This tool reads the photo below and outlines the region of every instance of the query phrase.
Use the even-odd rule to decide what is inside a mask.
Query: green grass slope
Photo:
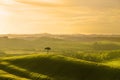
[[[28,56],[18,57],[16,59],[16,57],[5,59],[3,60],[15,66],[17,66],[26,70],[30,72],[41,74],[43,74],[47,76],[51,77],[51,80],[120,80],[120,69],[116,68],[114,68],[100,64],[99,62],[99,64],[92,62],[82,60],[73,58],[66,57],[62,56],[52,55],[32,55]],[[40,79],[32,79],[35,80],[42,80]]]
[[[1,70],[6,71],[7,73],[14,75],[14,76],[19,76],[19,78],[17,80],[51,80],[52,78],[50,79],[48,76],[42,74],[39,74],[39,73],[34,73],[34,72],[27,71],[26,69],[23,69],[23,68],[18,67],[7,62],[1,62],[0,67]],[[12,76],[9,76],[12,77]],[[16,79],[15,80],[16,80]]]
[[[31,80],[29,79],[20,77],[9,73],[3,70],[0,70],[0,80]]]
[[[114,59],[103,62],[103,64],[116,68],[120,68],[120,58],[115,58],[117,59]]]

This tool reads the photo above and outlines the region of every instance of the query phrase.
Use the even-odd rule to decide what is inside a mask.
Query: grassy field
[[[3,72],[1,73],[8,72],[3,75],[8,75],[3,77],[10,78],[11,80],[12,75],[17,76],[15,80],[19,79],[24,80],[30,79],[31,80],[119,80],[120,78],[119,73],[120,75],[120,70],[118,66],[116,67],[112,67],[107,61],[106,63],[108,64],[102,63],[98,63],[84,60],[68,57],[63,56],[59,55],[41,54],[36,54],[38,55],[32,54],[34,55],[30,55],[15,57],[8,57],[1,59],[0,68]],[[115,66],[117,65],[112,65]]]
[[[32,37],[8,38],[0,38],[0,80],[120,80],[120,76],[119,78],[120,72],[120,40],[119,36],[77,36],[63,35],[55,36],[55,35],[51,37],[46,36],[44,37]],[[51,50],[48,52],[46,52],[45,48],[50,46]]]

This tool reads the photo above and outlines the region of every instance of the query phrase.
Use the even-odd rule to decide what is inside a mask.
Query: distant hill
[[[60,35],[44,34],[33,34],[35,35],[31,34],[33,35],[7,35],[1,36],[0,41],[0,50],[5,51],[8,53],[12,53],[14,50],[14,53],[16,53],[15,51],[20,52],[26,53],[25,51],[29,51],[27,53],[29,52],[30,53],[40,52],[44,52],[44,48],[46,47],[50,47],[53,49],[50,51],[55,52],[74,53],[87,51],[89,52],[93,50],[93,49],[100,50],[102,46],[102,50],[116,50],[120,49],[119,45],[120,39],[120,37],[118,36],[102,35],[84,35],[80,34],[72,35]],[[93,44],[97,42],[98,44],[96,45],[98,45],[97,49],[94,47],[97,47]],[[109,47],[106,47],[107,46]]]
[[[59,35],[53,34],[44,33],[42,34],[20,34],[22,35],[18,34],[20,35],[16,34],[12,34],[0,35],[0,38],[13,38],[22,39],[29,40],[33,40],[43,37],[53,38],[58,39],[68,40],[77,41],[98,41],[103,40],[116,41],[120,41],[120,35],[99,35],[93,34],[89,35],[81,34],[70,34],[72,35],[68,34],[66,34],[62,35],[64,34]]]

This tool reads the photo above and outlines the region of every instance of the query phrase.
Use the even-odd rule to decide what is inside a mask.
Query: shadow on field
[[[54,78],[53,80],[120,80],[120,69],[108,67],[109,66],[103,66],[105,65],[94,63],[96,62],[91,62],[78,59],[71,58],[62,56],[50,55],[34,55],[36,56],[31,55],[33,56],[28,56],[21,58],[23,57],[19,58],[5,60],[7,61],[14,65],[18,66],[24,69],[26,69],[31,72],[43,74],[47,75],[51,77],[53,77],[51,78],[48,79],[52,80]],[[30,75],[28,77],[28,72],[27,75],[22,73],[22,76],[20,72],[20,75],[18,76],[20,76],[32,79]],[[17,72],[16,74],[18,74]]]

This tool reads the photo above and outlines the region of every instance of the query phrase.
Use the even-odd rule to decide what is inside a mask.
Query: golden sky
[[[85,33],[100,34],[120,34],[120,0],[0,0],[0,33],[3,34],[9,34],[7,33],[14,34],[19,34],[46,33],[65,34]]]

